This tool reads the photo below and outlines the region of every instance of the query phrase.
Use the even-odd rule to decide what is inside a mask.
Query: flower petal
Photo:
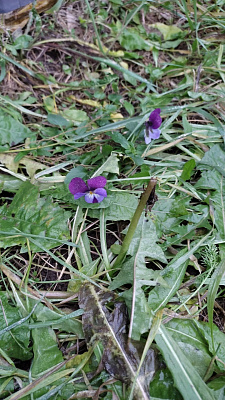
[[[161,130],[157,129],[152,129],[150,135],[151,139],[158,139],[160,136]]]
[[[72,194],[83,193],[83,196],[87,190],[88,192],[88,188],[87,186],[83,180],[82,178],[76,177],[77,178],[73,178],[69,184],[69,190]]]
[[[160,115],[161,110],[162,109],[158,108],[156,109],[151,113],[149,117],[149,121],[151,122],[151,127],[152,129],[156,129],[159,128],[162,122],[162,119]]]
[[[103,188],[99,188],[94,191],[94,195],[98,203],[102,201],[102,199],[103,201],[106,196],[107,198],[107,193],[105,189]]]
[[[151,137],[149,136],[145,133],[144,137],[146,145],[147,144],[148,145],[151,141]]]
[[[94,190],[98,188],[102,188],[106,185],[107,181],[107,179],[103,176],[99,176],[92,178],[87,181],[88,186],[90,190]]]
[[[74,195],[74,199],[76,200],[85,195],[85,193],[81,193],[79,192]]]
[[[85,201],[88,203],[93,203],[95,198],[94,192],[87,192],[85,195]]]

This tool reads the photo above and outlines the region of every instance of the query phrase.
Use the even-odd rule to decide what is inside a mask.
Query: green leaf
[[[213,393],[207,386],[202,379],[185,355],[176,342],[172,337],[168,329],[162,324],[159,329],[158,333],[155,337],[156,344],[159,348],[170,371],[172,373],[175,385],[182,395],[184,400],[215,400]]]
[[[32,36],[24,34],[25,35],[21,35],[16,38],[13,44],[14,48],[17,50],[25,49],[29,48],[30,45],[33,40]]]
[[[157,312],[160,308],[165,307],[168,302],[176,292],[179,288],[182,282],[187,266],[189,262],[189,258],[205,241],[209,234],[208,234],[197,243],[192,249],[185,253],[186,249],[179,252],[168,266],[166,266],[162,272],[162,276],[168,285],[168,287],[162,286],[152,289],[149,295],[148,302],[153,310]]]
[[[191,159],[185,163],[183,167],[183,170],[181,175],[181,179],[185,181],[190,179],[191,176],[196,164],[194,159]]]
[[[111,154],[99,169],[95,172],[94,176],[97,176],[102,175],[103,172],[107,172],[115,174],[119,174],[119,159],[117,154],[113,152]]]
[[[68,110],[64,110],[62,113],[62,116],[66,119],[73,122],[74,124],[74,125],[78,126],[83,122],[88,120],[88,117],[86,112],[81,110],[69,109]]]
[[[204,189],[206,190],[213,189],[215,190],[220,188],[221,186],[221,175],[218,171],[213,169],[213,170],[204,171],[201,173],[201,177],[197,182],[195,185],[195,188],[200,189]]]
[[[1,247],[5,248],[16,245],[24,245],[26,242],[26,238],[19,233],[21,232],[29,237],[29,234],[39,235],[41,239],[41,243],[48,249],[55,247],[61,242],[56,241],[58,239],[62,240],[70,237],[67,223],[70,213],[65,211],[51,201],[51,198],[41,198],[38,192],[38,188],[27,181],[22,184],[9,207],[4,206],[0,208],[0,218],[1,230],[6,234],[0,236],[0,243]],[[30,246],[31,250],[39,250],[31,242]],[[25,250],[24,246],[21,251]],[[11,236],[13,232],[15,236]],[[7,236],[7,232],[10,236]]]
[[[189,319],[185,320],[179,319],[174,318],[166,324],[167,328],[175,342],[177,343],[184,354],[191,363],[203,380],[212,359],[212,353],[210,353],[208,346],[208,342],[202,334],[195,322]]]
[[[209,327],[209,323],[205,323],[200,321],[195,320],[194,322],[200,332],[207,342],[209,350],[213,356],[215,352],[214,347],[217,351],[216,354],[219,359],[222,360],[222,364],[221,362],[217,362],[217,366],[221,371],[225,371],[225,338],[224,333],[220,331],[218,327],[217,327],[214,323],[212,328],[213,330],[213,342],[212,339],[212,331],[210,325]]]
[[[17,143],[21,143],[27,138],[32,138],[34,137],[34,133],[28,128],[24,125],[10,116],[6,114],[7,113],[1,110],[0,111],[0,145],[9,144],[10,146],[15,145],[19,144]]]
[[[150,269],[145,266],[145,263],[139,263],[138,267],[136,270],[136,281],[137,287],[141,287],[145,285],[151,286],[155,286],[161,284],[167,286],[160,273],[160,271],[155,271]],[[131,257],[126,261],[123,264],[117,276],[114,278],[109,287],[110,290],[114,290],[126,284],[133,284],[134,270],[134,265],[136,265],[136,261],[135,257]]]
[[[35,321],[42,323],[47,323],[48,325],[47,326],[55,329],[59,329],[61,331],[75,334],[79,338],[83,338],[83,334],[81,321],[77,319],[71,318],[69,318],[70,314],[66,314],[67,319],[66,317],[65,319],[65,314],[51,310],[47,307],[40,303],[36,306],[35,313],[34,312],[35,317]]]
[[[30,335],[30,331],[28,326],[28,322],[24,322],[22,326],[18,323],[18,326],[0,335],[0,346],[9,357],[11,357],[22,360],[28,360],[33,356],[29,349]],[[22,315],[20,313],[18,308],[14,306],[9,304],[9,298],[5,292],[1,292],[0,295],[1,300],[0,315],[0,330],[1,330],[14,323],[22,319]]]
[[[212,146],[210,150],[205,153],[199,164],[198,168],[202,166],[202,165],[207,166],[209,166],[215,169],[219,172],[224,176],[225,176],[225,167],[224,169],[225,161],[225,153],[224,151],[219,144],[215,144],[217,145]]]
[[[31,369],[33,376],[36,376],[63,361],[62,353],[58,348],[56,337],[53,329],[49,328],[37,328],[32,330],[33,348],[34,356]]]
[[[147,257],[152,260],[158,260],[162,262],[167,264],[167,261],[162,250],[160,246],[156,244],[158,238],[156,233],[156,229],[155,225],[151,219],[146,219],[143,213],[139,221],[131,242],[128,251],[128,255],[135,256],[136,260],[137,269],[145,266],[145,258]]]
[[[67,127],[70,126],[70,122],[66,119],[60,115],[58,114],[48,114],[47,119],[48,122],[53,125],[60,126],[60,127],[63,126]]]
[[[111,192],[111,194],[99,204],[93,204],[90,209],[85,201],[78,203],[83,207],[89,208],[89,212],[88,215],[92,218],[99,218],[99,208],[107,208],[106,219],[113,221],[125,220],[130,221],[133,216],[138,204],[138,199],[135,195],[125,192]]]
[[[183,399],[179,392],[174,386],[174,382],[171,373],[168,368],[164,368],[157,371],[155,375],[154,379],[150,384],[150,391],[151,399],[154,400],[164,400],[162,399],[171,400],[183,400]]]
[[[121,133],[117,132],[112,132],[114,133],[108,133],[108,136],[110,136],[114,142],[118,143],[125,149],[130,149],[130,144],[125,137]]]
[[[142,50],[150,50],[150,45],[134,30],[129,30],[127,29],[123,31],[122,35],[120,35],[119,40],[120,43],[122,47],[126,49],[127,51]]]
[[[158,22],[154,24],[149,25],[157,29],[162,33],[164,40],[171,40],[176,38],[180,36],[181,33],[183,33],[182,30],[175,25],[166,25],[163,23]]]
[[[224,258],[216,268],[211,278],[208,290],[207,301],[208,318],[209,324],[211,330],[211,334],[213,347],[214,347],[213,324],[214,305],[217,293],[220,283],[225,271],[225,260]],[[216,349],[214,348],[214,354]]]
[[[221,176],[221,184],[219,189],[215,191],[210,195],[210,199],[212,203],[212,210],[211,210],[213,221],[218,231],[221,238],[225,238],[225,207],[225,195],[223,187],[224,182]]]

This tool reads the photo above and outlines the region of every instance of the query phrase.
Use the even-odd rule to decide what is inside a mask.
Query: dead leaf
[[[110,375],[130,386],[134,383],[141,356],[143,349],[142,342],[128,340],[126,333],[126,328],[128,320],[127,310],[125,304],[121,302],[115,302],[115,296],[113,292],[108,292],[100,291],[91,284],[87,283],[80,288],[79,297],[79,306],[85,310],[82,316],[83,330],[88,347],[93,345],[97,341],[101,341],[104,348],[103,358],[102,361],[105,368]],[[134,395],[134,399],[139,400],[149,400],[149,383],[153,378],[156,367],[155,353],[153,349],[149,349],[138,376],[135,383]],[[110,302],[110,307],[114,306],[114,310],[110,312],[106,305]]]

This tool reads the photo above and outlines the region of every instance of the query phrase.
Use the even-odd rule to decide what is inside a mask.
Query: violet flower
[[[145,124],[145,143],[148,144],[150,143],[152,139],[158,139],[160,135],[161,131],[161,130],[158,129],[160,126],[162,122],[162,118],[160,116],[160,112],[161,112],[160,108],[157,108],[150,114],[149,119]]]
[[[107,193],[104,187],[106,185],[107,181],[105,177],[101,176],[98,176],[87,180],[87,184],[80,178],[79,177],[73,178],[69,184],[69,191],[74,195],[74,199],[76,200],[83,196],[84,196],[86,202],[89,203],[100,203],[106,196],[107,198]]]

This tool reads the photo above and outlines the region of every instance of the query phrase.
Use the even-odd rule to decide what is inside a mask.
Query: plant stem
[[[133,236],[139,220],[144,209],[148,199],[157,182],[156,179],[152,178],[149,182],[149,183],[146,189],[143,193],[140,199],[139,203],[132,219],[126,235],[123,241],[120,251],[114,264],[113,267],[118,267],[122,262],[127,252]]]

